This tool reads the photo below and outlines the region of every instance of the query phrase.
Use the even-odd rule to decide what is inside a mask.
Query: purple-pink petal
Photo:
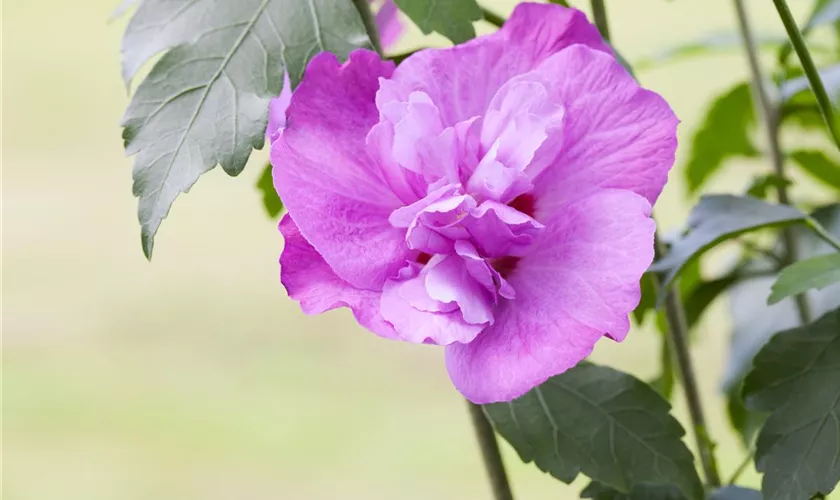
[[[521,395],[550,377],[572,367],[589,354],[598,340],[606,333],[621,341],[629,329],[628,316],[640,299],[639,280],[653,259],[653,242],[654,222],[649,218],[650,206],[645,199],[631,192],[616,190],[603,190],[559,209],[546,223],[546,227],[532,253],[522,258],[507,278],[516,293],[515,300],[501,302],[496,312],[496,323],[486,328],[473,342],[449,345],[446,352],[446,364],[451,377],[458,390],[475,403],[486,403],[509,400]]]
[[[284,248],[280,258],[281,272],[281,280],[291,298],[298,301],[306,314],[319,314],[338,307],[349,307],[360,325],[385,338],[398,338],[392,325],[384,320],[380,312],[380,293],[355,288],[337,276],[318,253],[304,238],[290,215],[286,214],[278,226],[284,238]]]

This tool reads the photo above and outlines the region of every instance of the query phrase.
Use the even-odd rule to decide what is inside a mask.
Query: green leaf
[[[803,171],[815,179],[840,191],[840,165],[835,161],[829,158],[822,151],[813,151],[799,150],[792,153],[791,156],[795,162],[799,164]]]
[[[475,37],[476,33],[472,23],[483,18],[482,12],[475,0],[395,0],[398,7],[426,34],[437,32],[449,39],[456,44],[462,43]]]
[[[567,483],[572,481],[579,471],[593,479],[625,493],[642,484],[674,485],[690,500],[703,498],[702,487],[693,464],[693,457],[681,439],[684,434],[682,427],[669,413],[669,404],[646,384],[630,375],[608,368],[584,362],[564,373],[554,377],[514,401],[485,405],[485,411],[498,431],[517,451],[524,462],[533,461],[542,470]]]
[[[686,168],[686,179],[689,192],[694,193],[723,165],[724,161],[732,157],[758,157],[759,153],[749,137],[749,132],[756,119],[749,84],[741,83],[717,97],[704,118],[701,127],[694,134]]]
[[[702,281],[687,295],[683,294],[684,300],[684,304],[687,326],[692,327],[697,324],[705,311],[714,301],[718,297],[725,291],[735,284],[740,278],[738,271],[734,271],[722,277],[707,281]]]
[[[785,187],[792,184],[789,180],[776,174],[766,174],[754,178],[751,185],[746,192],[747,195],[755,198],[766,199],[767,195],[767,191],[771,188],[777,189],[780,187]]]
[[[146,0],[140,3],[129,23],[123,42],[123,76],[128,83],[141,65],[155,54],[165,52],[135,93],[123,119],[126,153],[136,156],[134,171],[134,194],[139,197],[139,216],[144,254],[151,258],[155,233],[179,192],[187,192],[201,174],[220,164],[229,175],[238,175],[244,167],[252,149],[263,146],[269,100],[280,92],[286,69],[296,85],[310,57],[321,51],[333,52],[343,59],[353,49],[371,45],[362,21],[352,2],[279,0]]]
[[[258,190],[262,193],[263,205],[270,218],[275,218],[280,214],[283,209],[283,204],[276,191],[273,184],[272,170],[272,166],[270,163],[265,166],[256,186]]]
[[[655,272],[668,272],[662,283],[662,290],[666,289],[687,265],[708,249],[723,241],[749,231],[772,226],[780,226],[804,220],[807,216],[797,209],[786,205],[770,204],[754,198],[729,195],[712,195],[702,197],[689,216],[687,232],[672,243],[668,253],[649,269]]]
[[[750,367],[754,356],[775,332],[800,325],[799,316],[794,298],[787,298],[768,307],[766,299],[771,292],[771,286],[778,277],[777,262],[765,257],[751,259],[743,268],[744,277],[729,290],[732,325],[730,347],[722,384],[724,390],[729,391],[741,381]],[[806,226],[795,226],[791,228],[798,243],[798,254],[801,259],[833,253],[834,249]],[[840,306],[840,284],[835,284],[820,290],[810,290],[807,294],[813,314],[820,315]],[[840,204],[830,204],[815,211],[811,214],[829,233],[840,238]],[[781,248],[781,237],[776,246]]]
[[[671,485],[661,485],[639,484],[635,486],[629,493],[623,493],[597,481],[592,481],[585,489],[581,491],[580,498],[584,499],[603,500],[683,500],[685,497],[681,494],[679,490]]]
[[[757,490],[731,485],[730,485],[715,489],[709,496],[709,500],[762,500],[762,494]]]
[[[811,289],[822,289],[834,283],[840,282],[840,253],[835,252],[830,254],[818,256],[796,262],[782,270],[777,281],[773,284],[768,304],[774,304],[785,298],[801,294]]]
[[[840,309],[828,313],[809,325],[777,333],[755,357],[753,368],[745,380],[744,393],[747,406],[751,409],[771,412],[757,439],[756,456],[756,469],[763,473],[762,492],[767,499],[796,498],[809,499],[818,493],[827,494],[832,491],[840,478]]]
[[[737,432],[742,444],[745,448],[749,449],[756,435],[763,425],[768,415],[764,412],[750,411],[744,404],[742,393],[742,386],[743,382],[741,380],[726,392],[727,408],[727,414],[731,425]]]

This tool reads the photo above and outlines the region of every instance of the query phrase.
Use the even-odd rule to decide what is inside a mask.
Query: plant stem
[[[591,6],[593,14],[594,22],[604,40],[609,42],[610,40],[609,24],[607,18],[605,5],[603,0],[591,0]]]
[[[815,64],[802,35],[785,0],[772,0],[784,25],[790,40],[811,86],[824,119],[836,145],[840,149],[840,133],[837,129],[837,123],[835,119],[832,105]]]
[[[371,10],[369,0],[353,0],[353,3],[359,13],[370,39],[372,45],[375,51],[382,57],[383,53],[375,18]]]
[[[481,406],[467,401],[470,415],[476,434],[486,471],[489,479],[494,500],[514,500],[500,453],[495,433]]]
[[[673,286],[667,291],[657,290],[657,293],[666,293],[664,307],[669,331],[668,340],[674,355],[682,384],[698,450],[707,485],[713,488],[721,485],[712,443],[708,435],[707,426],[689,348],[688,328],[683,307],[677,286]],[[658,235],[655,235],[656,255],[661,255],[664,249],[659,241]],[[654,278],[658,288],[659,280]]]
[[[487,9],[482,7],[481,8],[484,20],[493,25],[501,28],[505,21],[505,19],[498,15]]]
[[[823,227],[819,222],[809,216],[806,220],[806,223],[812,231],[813,231],[822,239],[827,243],[840,252],[840,242]]]
[[[764,76],[758,58],[758,54],[748,17],[745,9],[743,0],[734,0],[737,17],[750,69],[752,89],[757,98],[760,113],[764,120],[769,148],[769,153],[775,174],[781,178],[786,178],[785,172],[784,159],[779,142],[779,110],[771,101],[766,89]],[[782,230],[783,254],[781,261],[782,267],[786,267],[798,260],[798,244],[793,227],[788,227]],[[800,324],[810,323],[812,316],[810,305],[805,294],[799,294],[795,298]],[[783,182],[776,186],[779,203],[790,205],[790,199],[788,194],[787,187]]]
[[[703,409],[689,348],[688,331],[684,308],[678,293],[678,289],[674,286],[665,291],[659,290],[659,278],[654,276],[657,293],[666,293],[665,310],[669,333],[667,337],[674,356],[684,390],[701,463],[708,486],[715,488],[721,485],[712,443],[709,437]],[[610,43],[608,21],[603,0],[592,0],[591,4],[596,25],[605,41]],[[655,252],[658,258],[663,252],[657,233],[654,237]]]

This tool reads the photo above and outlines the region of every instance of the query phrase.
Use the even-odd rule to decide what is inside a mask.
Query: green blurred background
[[[274,221],[267,219],[254,184],[267,155],[256,151],[247,170],[234,180],[217,169],[203,177],[190,194],[179,198],[158,236],[154,263],[147,262],[141,252],[135,200],[131,195],[131,160],[123,155],[119,121],[128,97],[120,78],[120,38],[126,20],[107,21],[118,0],[6,0],[2,6],[3,311],[3,499],[12,500],[456,499],[489,497],[463,401],[446,378],[441,349],[384,341],[358,328],[346,310],[306,318],[280,285],[277,258],[283,245]],[[736,50],[638,72],[642,83],[665,96],[681,118],[679,164],[656,210],[665,231],[680,225],[688,211],[680,169],[687,141],[712,96],[747,75],[743,55]],[[614,41],[629,61],[656,54],[677,43],[716,32],[736,30],[731,1],[610,0],[608,4]],[[728,476],[744,455],[729,429],[717,390],[728,341],[726,304],[719,300],[698,329],[694,349],[723,474]],[[658,369],[658,334],[649,328],[636,330],[622,346],[603,340],[593,358],[649,379]],[[519,499],[576,498],[584,480],[567,487],[519,460],[507,445],[503,450]],[[770,168],[757,161],[731,164],[725,178],[715,178],[713,191],[741,191],[752,175]],[[758,34],[783,33],[769,1],[749,1]],[[507,15],[516,1],[483,0],[484,6]],[[396,52],[425,43],[416,29],[407,35]],[[682,395],[674,396],[677,415],[686,422]],[[791,6],[802,15],[811,2],[794,0]],[[745,480],[755,485],[758,477],[750,469]]]

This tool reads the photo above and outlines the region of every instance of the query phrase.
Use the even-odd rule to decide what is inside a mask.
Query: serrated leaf
[[[426,34],[437,32],[449,39],[456,44],[462,43],[475,37],[476,33],[472,23],[483,18],[482,12],[475,0],[395,0],[398,7]]]
[[[739,486],[729,485],[713,490],[709,496],[709,500],[762,500],[761,492],[753,489],[741,487]]]
[[[833,310],[809,325],[777,333],[755,357],[753,370],[747,376],[744,386],[745,401],[749,409],[772,412],[759,434],[756,449],[756,469],[763,473],[762,492],[767,500],[795,498],[809,499],[818,493],[827,494],[834,489],[840,477],[840,310]]]
[[[270,163],[265,166],[261,175],[258,180],[256,187],[262,194],[263,205],[270,218],[275,218],[280,214],[283,209],[283,204],[274,187],[272,173],[272,166]]]
[[[740,382],[750,367],[754,356],[773,334],[780,330],[800,325],[796,304],[792,297],[768,306],[765,299],[771,293],[771,286],[779,276],[776,262],[765,258],[754,258],[745,265],[744,272],[754,276],[740,280],[729,291],[732,326],[729,354],[722,382],[723,389],[727,391]],[[834,249],[805,226],[796,226],[791,228],[798,243],[798,254],[801,259],[833,253]],[[813,314],[820,315],[840,306],[840,284],[834,284],[822,290],[812,290],[806,293]],[[835,237],[840,237],[840,204],[832,204],[818,209],[810,215]],[[782,246],[779,240],[777,247]]]
[[[777,280],[772,286],[770,295],[768,299],[768,304],[774,304],[785,298],[801,294],[811,289],[822,289],[832,284],[840,282],[840,253],[836,252],[798,261],[782,270]]]
[[[252,149],[263,146],[269,100],[281,91],[284,71],[288,69],[293,83],[298,82],[309,59],[319,51],[329,51],[344,59],[352,49],[369,46],[369,40],[358,12],[351,2],[334,2],[330,0],[146,0],[141,2],[128,25],[123,44],[123,74],[128,82],[141,64],[157,53],[168,50],[137,89],[123,119],[126,153],[136,156],[134,170],[134,194],[139,197],[139,215],[144,253],[150,258],[155,233],[179,193],[188,191],[201,174],[220,164],[229,175],[236,175],[243,169]]]
[[[627,374],[612,369],[584,362],[564,373],[551,378],[525,395],[510,402],[485,405],[485,411],[498,431],[517,451],[524,462],[534,461],[539,468],[568,483],[580,472],[593,479],[625,493],[642,484],[674,485],[690,500],[702,498],[703,490],[695,469],[692,455],[681,439],[684,434],[682,427],[669,413],[669,404],[645,383]]]
[[[667,272],[662,284],[664,291],[686,266],[705,251],[719,243],[749,231],[767,227],[785,225],[804,220],[806,215],[794,207],[767,203],[755,198],[730,195],[711,195],[702,197],[689,216],[687,232],[672,243],[668,253],[649,269],[655,272]]]
[[[742,380],[733,385],[726,393],[727,409],[727,415],[731,425],[738,435],[744,448],[749,449],[756,435],[766,420],[767,414],[763,412],[750,411],[744,404],[742,393]]]
[[[749,136],[750,129],[755,121],[755,113],[749,85],[741,82],[716,98],[703,119],[700,127],[694,134],[685,173],[689,192],[694,193],[715,173],[723,166],[724,161],[732,157],[756,157],[760,155]]]
[[[792,159],[808,174],[815,179],[840,191],[840,165],[835,161],[827,157],[822,151],[806,150],[798,150],[791,154]]]
[[[628,493],[623,493],[602,483],[593,480],[585,489],[581,491],[580,498],[584,499],[603,500],[683,500],[685,497],[681,494],[679,490],[672,485],[659,485],[641,484],[634,486],[632,490]]]

